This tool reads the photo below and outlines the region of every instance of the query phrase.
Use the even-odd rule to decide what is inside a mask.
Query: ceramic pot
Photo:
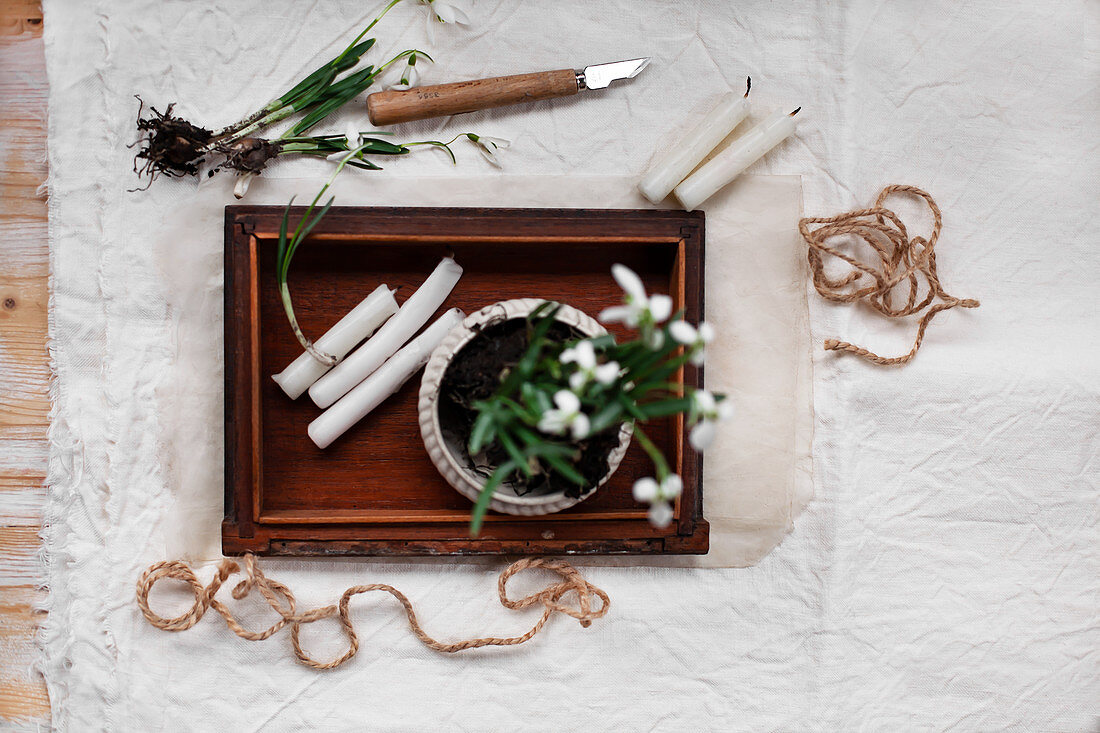
[[[503,301],[488,306],[472,314],[451,331],[430,357],[425,369],[419,394],[419,423],[424,443],[431,460],[444,478],[460,493],[472,501],[476,501],[487,479],[475,471],[464,447],[467,436],[442,429],[439,414],[439,401],[444,374],[459,352],[485,328],[513,319],[526,318],[544,300],[529,298]],[[524,495],[517,495],[510,483],[504,483],[495,492],[489,508],[495,511],[515,515],[538,515],[558,512],[574,505],[594,494],[610,477],[619,466],[629,446],[633,429],[625,423],[620,429],[618,444],[608,456],[608,469],[595,488],[579,498],[567,497],[562,490],[535,490]],[[575,308],[563,304],[555,319],[590,337],[603,335],[607,332],[596,320]]]

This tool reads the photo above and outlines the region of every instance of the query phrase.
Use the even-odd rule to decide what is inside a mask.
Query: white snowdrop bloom
[[[671,505],[666,502],[657,502],[651,505],[647,513],[648,520],[654,527],[661,528],[667,527],[674,518],[674,511]]]
[[[659,485],[655,478],[649,477],[644,477],[636,481],[632,488],[632,493],[635,501],[649,503],[657,500],[659,489]]]
[[[539,430],[547,433],[560,435],[570,432],[574,440],[581,440],[589,434],[590,422],[588,416],[581,411],[581,403],[577,395],[568,390],[560,390],[552,397],[557,409],[547,410],[541,417],[538,424]]]
[[[397,91],[407,90],[418,85],[420,80],[420,75],[416,66],[417,58],[417,54],[411,54],[398,82],[393,84],[389,85],[389,89]]]
[[[717,425],[731,418],[734,412],[734,406],[727,400],[718,401],[710,392],[704,390],[697,390],[692,396],[691,417],[696,421],[689,436],[689,440],[693,448],[698,451],[705,451],[713,441],[717,433]]]
[[[427,33],[429,41],[434,43],[434,31],[436,23],[449,23],[457,25],[468,25],[469,17],[461,8],[439,0],[420,0],[421,4],[426,5],[428,9],[427,26]]]
[[[651,327],[666,320],[672,313],[672,300],[668,295],[658,294],[648,296],[639,276],[629,268],[620,264],[614,264],[612,268],[612,275],[624,292],[624,305],[604,309],[599,315],[599,320],[605,323],[620,322],[631,328],[645,327],[647,331],[647,344],[654,349],[660,348],[663,342],[663,333]]]
[[[697,329],[685,321],[676,321],[669,324],[669,333],[676,342],[688,347],[691,362],[697,366],[703,365],[705,358],[705,352],[707,345],[713,341],[716,335],[714,328],[705,322],[701,323]]]
[[[649,521],[656,527],[665,527],[672,521],[674,512],[671,504],[682,492],[682,480],[677,474],[670,474],[660,483],[652,477],[647,477],[637,480],[633,486],[633,495],[636,501],[647,503],[651,504],[648,514]]]
[[[577,371],[570,375],[569,382],[571,389],[575,392],[579,392],[590,383],[594,381],[605,386],[612,384],[618,376],[620,369],[618,362],[610,362],[601,365],[597,363],[597,358],[594,347],[590,341],[579,341],[575,346],[563,351],[560,357],[561,364],[568,364],[572,363],[577,365]]]
[[[502,165],[496,155],[497,150],[505,149],[510,146],[510,141],[505,139],[487,136],[482,136],[472,133],[466,133],[466,137],[474,143],[480,153],[489,163],[498,168],[502,168]]]
[[[349,121],[345,130],[345,138],[347,147],[349,151],[359,147],[362,143],[362,138],[358,126],[353,122]]]

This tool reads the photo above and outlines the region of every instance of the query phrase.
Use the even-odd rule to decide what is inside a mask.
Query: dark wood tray
[[[682,418],[671,418],[646,427],[685,482],[675,521],[665,530],[650,527],[643,507],[630,497],[633,481],[654,472],[641,449],[633,444],[617,473],[595,495],[564,513],[528,518],[490,513],[479,538],[467,536],[470,503],[440,478],[423,448],[416,418],[418,377],[323,452],[308,439],[306,426],[319,412],[306,395],[293,402],[269,378],[301,353],[277,298],[273,266],[282,207],[228,206],[225,219],[225,511],[221,540],[225,554],[252,552],[275,555],[659,554],[708,552],[709,527],[702,515],[702,458],[687,446],[687,429]],[[466,272],[444,307],[457,306],[470,313],[499,299],[541,297],[566,302],[592,315],[622,299],[610,275],[611,264],[621,261],[639,273],[651,291],[669,293],[694,323],[703,316],[704,215],[700,212],[596,210],[340,207],[332,209],[297,254],[289,277],[297,314],[304,331],[315,339],[381,282],[399,288],[399,302],[413,292],[444,254],[453,253]],[[702,371],[688,366],[680,377],[688,385],[702,386]]]

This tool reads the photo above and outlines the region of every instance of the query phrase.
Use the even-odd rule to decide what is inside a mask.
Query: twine
[[[905,364],[914,357],[921,345],[928,325],[935,315],[955,307],[975,308],[980,305],[977,300],[956,298],[943,291],[937,272],[935,249],[942,227],[942,212],[929,194],[913,186],[891,185],[883,189],[872,208],[854,211],[827,218],[805,218],[799,221],[799,231],[809,247],[807,255],[815,288],[822,297],[835,302],[850,303],[862,300],[885,317],[896,318],[917,314],[929,306],[938,297],[941,301],[930,308],[920,319],[914,345],[908,353],[899,357],[887,358],[845,341],[827,339],[824,343],[825,350],[843,351],[855,354],[879,365]],[[928,238],[918,236],[910,238],[905,226],[896,214],[882,205],[892,194],[907,194],[921,199],[928,205],[933,217],[932,233]],[[869,265],[828,245],[828,239],[847,234],[858,236],[878,254],[878,263]],[[833,280],[824,273],[824,255],[846,262],[852,269],[846,274]],[[895,291],[905,292],[905,304],[899,307],[893,305]],[[925,296],[918,301],[921,289],[926,290]],[[867,277],[873,282],[860,287]],[[822,225],[814,230],[810,225]]]
[[[350,618],[349,603],[352,596],[373,591],[383,591],[392,595],[404,607],[412,632],[421,642],[435,651],[449,653],[487,646],[510,646],[524,643],[536,635],[555,612],[574,617],[586,628],[609,611],[609,598],[605,592],[585,581],[574,567],[562,561],[534,558],[521,559],[504,570],[498,580],[498,592],[501,602],[506,608],[517,610],[540,604],[544,607],[542,616],[527,633],[514,637],[489,637],[446,643],[435,640],[422,629],[409,599],[394,587],[384,584],[359,585],[347,589],[336,604],[298,613],[295,596],[286,586],[265,576],[251,553],[243,557],[244,577],[233,589],[231,595],[236,600],[243,600],[254,590],[258,590],[270,607],[280,615],[280,620],[264,630],[251,631],[243,627],[225,604],[215,597],[227,578],[241,570],[237,562],[228,558],[221,561],[211,582],[204,587],[188,564],[178,561],[164,561],[153,564],[143,574],[137,584],[137,602],[144,616],[153,626],[168,631],[183,631],[197,624],[208,609],[213,609],[224,618],[228,627],[239,637],[252,641],[263,641],[289,625],[292,645],[298,661],[311,668],[319,670],[336,668],[349,660],[359,651],[359,640]],[[324,663],[311,657],[301,648],[299,636],[302,625],[336,616],[348,640],[348,650],[337,658]],[[162,617],[149,607],[149,596],[155,584],[162,579],[182,581],[190,586],[195,598],[192,608],[173,619]],[[538,592],[517,600],[508,599],[506,588],[508,579],[528,568],[543,568],[558,574],[563,580]],[[560,602],[571,591],[577,595],[577,607]],[[600,600],[599,608],[592,608],[593,595]]]

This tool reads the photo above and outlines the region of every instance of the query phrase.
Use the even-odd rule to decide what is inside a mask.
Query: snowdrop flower
[[[349,121],[345,130],[345,137],[348,150],[351,150],[360,147],[362,144],[362,137],[357,125],[353,122]]]
[[[659,483],[653,477],[645,477],[635,482],[633,486],[633,496],[636,501],[651,504],[648,514],[649,520],[653,526],[661,528],[666,527],[672,521],[674,513],[671,504],[682,491],[682,480],[677,474],[671,474]]]
[[[648,296],[641,280],[638,275],[624,265],[616,264],[612,266],[612,275],[624,292],[624,305],[605,309],[599,315],[599,320],[605,323],[621,322],[631,328],[641,328],[648,346],[653,349],[659,349],[663,344],[663,333],[654,327],[668,318],[672,312],[672,300],[668,295],[658,294]]]
[[[577,365],[577,371],[570,375],[569,382],[571,389],[578,393],[593,381],[605,386],[612,384],[619,375],[620,368],[618,363],[613,361],[601,365],[597,364],[597,358],[594,347],[590,341],[585,340],[577,343],[574,347],[564,350],[560,357],[560,363],[565,364],[573,363]]]
[[[561,390],[554,394],[553,400],[557,408],[546,411],[539,420],[538,427],[543,432],[560,435],[570,431],[574,440],[580,440],[588,436],[590,425],[589,418],[581,410],[580,399],[573,392],[566,390]]]
[[[356,155],[363,146],[363,142],[362,137],[357,125],[353,122],[349,122],[345,130],[345,143],[347,146],[347,150],[339,150],[326,156],[326,160],[338,164],[350,159]]]
[[[456,6],[437,0],[420,0],[421,4],[425,4],[428,8],[427,33],[429,41],[434,43],[434,28],[436,23],[450,23],[458,25],[465,25],[469,24],[469,18],[465,12]]]
[[[399,83],[390,85],[389,89],[398,91],[405,90],[417,86],[420,80],[420,76],[416,67],[417,55],[413,53],[408,57],[408,61],[402,73]]]
[[[669,325],[669,333],[675,341],[687,347],[690,354],[690,362],[699,367],[705,362],[705,347],[715,339],[715,332],[712,326],[706,322],[701,323],[697,329],[684,321],[675,321]]]
[[[731,418],[734,411],[733,405],[726,399],[719,402],[711,393],[705,390],[696,390],[692,396],[691,417],[695,424],[691,431],[689,438],[691,444],[696,451],[705,451],[714,440],[717,430],[717,424]]]
[[[466,133],[466,137],[474,143],[483,157],[495,167],[502,168],[502,166],[495,154],[498,149],[504,149],[510,146],[510,141],[504,139],[486,136],[482,136],[472,133]]]

